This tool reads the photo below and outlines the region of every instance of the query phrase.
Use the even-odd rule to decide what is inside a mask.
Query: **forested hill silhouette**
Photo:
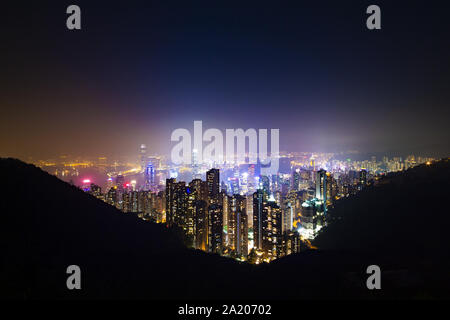
[[[357,253],[362,252],[374,255],[379,254],[383,256],[391,255],[396,257],[429,259],[436,258],[448,258],[450,254],[450,242],[448,237],[450,229],[450,212],[448,202],[450,195],[450,159],[444,159],[435,163],[419,165],[404,172],[392,173],[381,179],[378,184],[368,187],[356,195],[339,201],[335,207],[329,211],[330,224],[316,239],[315,244],[323,250],[344,250]]]
[[[126,214],[45,172],[34,166],[12,159],[0,159],[1,198],[0,231],[1,247],[0,291],[2,296],[22,298],[94,298],[98,297],[125,298],[158,298],[200,296],[203,291],[212,290],[212,285],[225,286],[228,280],[218,277],[212,282],[215,266],[219,265],[238,276],[247,269],[232,260],[187,249],[176,234],[163,226],[143,221],[131,214]],[[82,289],[69,291],[66,286],[66,268],[70,265],[80,265],[82,276]]]
[[[400,240],[391,247],[381,246],[383,241],[361,235],[361,247],[356,249],[348,244],[347,234],[355,231],[347,228],[359,228],[366,234],[372,230],[358,219],[347,227],[333,223],[318,241],[324,250],[309,251],[277,260],[267,265],[254,266],[215,255],[187,249],[176,234],[162,226],[140,220],[135,215],[125,214],[34,166],[14,159],[0,159],[0,293],[0,297],[26,299],[56,298],[62,299],[123,298],[177,299],[233,299],[373,298],[405,298],[450,296],[445,289],[449,287],[448,270],[446,255],[440,251],[445,247],[446,233],[436,234],[431,244],[421,247],[429,253],[426,259],[396,259],[395,248],[404,245],[418,246],[419,240],[401,241],[402,224],[391,229],[400,239],[390,238],[387,242]],[[410,184],[417,183],[413,201],[436,201],[426,208],[442,208],[443,213],[448,212],[443,195],[448,188],[448,160],[426,167],[422,167],[386,178],[382,185],[363,192],[360,196],[341,201],[335,209],[350,214],[357,211],[364,197],[370,198],[370,192],[378,193],[377,189],[397,190],[399,199],[406,199]],[[436,211],[416,211],[408,213],[423,220],[424,225],[435,230],[444,230],[449,219]],[[379,264],[383,270],[382,291],[367,291],[365,270],[369,264]],[[81,268],[82,290],[68,290],[66,286],[66,267],[77,264]],[[387,211],[383,215],[407,214],[397,211],[404,206],[395,206],[395,211],[386,205]],[[427,199],[422,196],[431,194],[430,187],[441,190],[433,194],[441,197]],[[364,251],[368,244],[381,245],[380,250]],[[407,249],[409,253],[420,252],[420,248]],[[342,224],[352,221],[343,214]],[[350,243],[359,242],[354,235]],[[388,198],[380,198],[381,203]],[[417,179],[424,182],[413,182]]]

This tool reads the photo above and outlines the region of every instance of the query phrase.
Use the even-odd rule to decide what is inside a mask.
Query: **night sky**
[[[167,152],[171,149],[170,134],[175,128],[186,128],[193,132],[193,120],[202,120],[204,128],[280,128],[280,150],[291,151],[331,151],[359,150],[363,152],[422,153],[434,156],[449,156],[450,125],[450,27],[449,8],[439,1],[296,1],[294,5],[277,1],[266,2],[170,1],[77,1],[35,1],[31,4],[9,2],[2,5],[1,28],[2,41],[0,87],[0,156],[29,157],[53,157],[61,154],[107,156],[135,154],[140,143],[146,143],[150,152]],[[82,12],[82,30],[72,32],[66,28],[66,7],[71,4],[80,5]],[[380,5],[382,14],[382,30],[369,31],[366,27],[366,7],[371,4]]]

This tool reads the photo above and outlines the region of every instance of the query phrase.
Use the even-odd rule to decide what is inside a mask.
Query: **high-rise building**
[[[257,250],[262,250],[262,245],[263,223],[263,209],[264,197],[263,190],[259,189],[253,194],[253,244],[254,248],[259,249]]]
[[[281,208],[277,205],[275,201],[265,201],[263,190],[258,190],[253,195],[253,232],[254,248],[264,253],[264,258],[265,258],[270,260],[280,255],[282,242],[283,217]]]
[[[168,227],[169,227],[173,226],[174,220],[174,208],[173,204],[174,200],[174,186],[176,182],[176,178],[169,178],[171,179],[166,179],[165,200],[166,198],[166,223]]]
[[[196,203],[199,199],[194,191],[196,191],[191,187],[190,183],[189,186],[186,190],[187,196],[186,215],[187,235],[192,237],[194,240],[195,236],[195,225]]]
[[[282,209],[283,217],[282,232],[284,233],[292,230],[293,228],[293,220],[295,209],[295,202],[286,202]]]
[[[246,197],[246,211],[247,215],[248,233],[248,245],[250,251],[253,248],[254,244],[253,235],[253,195],[250,195]]]
[[[208,241],[209,251],[216,253],[222,253],[223,235],[223,215],[222,206],[215,204],[213,204],[208,207],[208,237],[209,235]]]
[[[322,169],[316,172],[316,198],[324,202],[326,201],[326,191],[327,185],[326,187],[327,182],[327,178],[326,171]]]
[[[246,258],[248,254],[248,219],[245,208],[244,210],[240,210],[236,212],[237,217],[236,218],[236,222],[237,220],[238,224],[236,228],[236,251],[237,255]]]
[[[119,195],[120,194],[124,192],[124,187],[125,179],[123,175],[119,174],[116,178],[116,184]]]
[[[248,170],[248,192],[251,193],[255,192],[256,188],[257,188],[255,178],[255,166],[254,164],[250,164]]]
[[[270,219],[268,222],[268,229],[272,236],[272,258],[278,258],[281,256],[282,248],[282,212],[280,207],[274,202],[268,202],[266,206],[268,209],[268,216]]]
[[[127,192],[122,194],[121,209],[124,213],[126,213],[130,212],[130,194]]]
[[[300,234],[306,239],[313,239],[315,235],[317,215],[316,206],[315,202],[308,200],[303,203],[302,206],[300,220]]]
[[[246,197],[236,194],[231,197],[231,206],[229,214],[228,225],[228,229],[229,245],[231,249],[239,256],[247,256],[248,252],[248,229],[246,209]]]
[[[208,186],[206,182],[199,179],[194,179],[189,183],[189,187],[186,189],[187,193],[187,202],[186,215],[187,233],[193,235],[194,241],[194,245],[197,249],[208,250]]]
[[[210,204],[218,204],[219,198],[218,199],[219,191],[219,184],[220,182],[219,169],[212,169],[206,172],[206,180],[208,188],[208,200]]]
[[[107,194],[106,201],[109,204],[113,206],[117,206],[117,187],[114,187],[110,188]]]
[[[145,170],[147,165],[147,148],[145,144],[141,144],[139,150],[140,159],[141,165],[141,172]]]
[[[189,187],[191,191],[195,194],[195,199],[198,200],[202,200],[206,202],[208,202],[208,184],[200,179],[194,179],[189,183]]]
[[[154,168],[152,163],[147,163],[145,168],[144,175],[144,181],[145,179],[144,185],[145,183],[144,189],[148,191],[149,190],[154,191],[154,189],[156,185],[156,181],[155,168]]]
[[[179,226],[187,233],[186,215],[187,207],[187,191],[186,186],[184,181],[178,182],[173,178],[166,180],[166,223],[169,227],[175,225]]]
[[[294,171],[292,177],[292,184],[291,189],[295,191],[298,191],[300,186],[300,173],[298,171]]]
[[[175,184],[174,201],[174,223],[180,227],[186,232],[187,230],[186,218],[187,194],[187,190],[185,182],[181,181]]]
[[[103,199],[103,196],[101,192],[101,187],[98,186],[93,183],[92,182],[89,189],[89,193],[95,197],[99,199]]]
[[[270,195],[271,191],[270,190],[270,180],[268,176],[264,176],[264,175],[260,177],[262,185],[263,191],[267,194],[265,195]]]
[[[206,201],[200,200],[195,202],[194,206],[195,208],[194,223],[195,227],[194,244],[195,248],[205,251],[207,251],[208,247],[208,218],[207,205]]]
[[[192,152],[192,167],[193,179],[201,179],[200,168],[199,160],[198,151],[197,149],[193,149]]]
[[[230,213],[230,204],[231,200],[230,196],[227,195],[226,191],[222,190],[220,194],[221,201],[223,214],[223,248],[225,248],[229,246],[229,242],[228,229],[229,223],[228,221]]]
[[[361,169],[359,173],[359,188],[360,190],[366,186],[367,184],[367,171],[365,169]]]
[[[300,236],[298,232],[296,231],[291,231],[283,233],[282,238],[282,250],[279,256],[284,256],[300,252]]]
[[[129,193],[129,212],[136,213],[138,212],[138,193],[137,191],[133,191]]]

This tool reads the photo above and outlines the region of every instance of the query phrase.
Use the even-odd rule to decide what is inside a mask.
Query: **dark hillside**
[[[140,220],[136,216],[123,213],[97,199],[33,166],[14,159],[0,159],[1,198],[0,209],[0,297],[21,299],[58,298],[65,299],[84,298],[216,299],[265,298],[283,299],[318,298],[344,299],[349,298],[394,298],[449,297],[448,256],[446,196],[448,192],[449,163],[445,161],[388,177],[381,185],[341,202],[331,214],[337,217],[340,212],[344,218],[332,226],[317,240],[321,250],[306,252],[280,259],[268,265],[254,266],[217,256],[187,249],[172,231],[162,226]],[[383,290],[376,292],[365,289],[365,268],[370,264],[379,264],[383,271]],[[73,264],[79,265],[82,272],[82,289],[69,291],[66,287],[66,267]],[[405,217],[411,217],[410,224],[400,223]],[[391,217],[392,222],[382,220]],[[410,204],[401,203],[409,199]],[[370,208],[365,208],[365,200]]]
[[[329,213],[332,222],[328,228],[316,239],[315,244],[324,250],[344,250],[357,253],[362,252],[366,253],[409,257],[448,258],[450,254],[450,242],[447,238],[450,224],[450,212],[448,202],[450,195],[450,160],[446,159],[430,165],[421,165],[404,172],[390,174],[382,179],[377,185],[367,188],[355,196],[342,200]]]

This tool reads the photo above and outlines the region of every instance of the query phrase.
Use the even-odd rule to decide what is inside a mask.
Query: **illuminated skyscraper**
[[[264,175],[260,177],[262,185],[263,191],[267,194],[265,195],[269,195],[271,194],[270,187],[270,181],[268,176],[264,176]]]
[[[139,150],[140,159],[141,163],[141,172],[145,170],[146,169],[147,161],[147,157],[146,152],[147,154],[147,148],[145,144],[141,144]]]
[[[192,152],[192,167],[193,179],[201,179],[200,168],[199,169],[200,164],[198,162],[198,151],[197,149],[193,149]]]
[[[219,169],[212,169],[206,172],[206,180],[208,188],[208,200],[210,204],[218,204],[219,187],[220,179],[219,173]]]
[[[263,192],[259,190],[253,194],[254,205],[253,214],[253,218],[254,248],[263,252],[265,258],[270,260],[280,255],[282,243],[282,215],[281,208],[273,201],[265,201]]]
[[[282,208],[283,212],[283,219],[282,232],[284,233],[292,230],[293,226],[293,220],[295,209],[295,202],[287,202],[285,206]]]
[[[237,215],[236,220],[238,223],[236,230],[237,234],[236,235],[236,253],[240,256],[244,256],[242,257],[246,258],[248,254],[248,219],[245,208],[236,212]]]
[[[201,200],[195,202],[194,207],[195,205],[195,213],[194,217],[195,231],[194,244],[195,248],[205,251],[207,251],[208,247],[208,218],[207,205],[206,201]]]
[[[117,187],[118,192],[119,194],[123,193],[124,189],[124,186],[125,180],[123,175],[119,174],[116,178],[116,183],[115,183]]]
[[[276,257],[280,257],[281,250],[282,246],[282,214],[281,209],[275,202],[269,201],[264,205],[263,212],[263,223],[263,243],[263,249],[272,259]]]
[[[114,187],[110,188],[107,194],[106,201],[109,204],[113,206],[117,206],[117,187]]]
[[[196,194],[191,186],[191,184],[188,185],[190,186],[186,189],[187,197],[186,215],[187,235],[193,237],[191,238],[195,239],[195,217],[196,209],[195,205],[198,200],[196,197]]]
[[[258,189],[253,195],[253,235],[254,247],[259,250],[262,250],[262,245],[263,223],[263,209],[264,195],[262,190]]]
[[[206,202],[208,202],[208,186],[207,182],[203,181],[200,179],[193,179],[189,184],[190,191],[194,193],[196,201],[197,200],[202,200]]]
[[[186,215],[188,201],[187,200],[188,197],[185,182],[178,182],[173,178],[166,180],[166,223],[169,227],[175,225],[180,227],[187,232]]]
[[[173,225],[174,209],[173,203],[174,201],[174,185],[176,182],[175,178],[169,178],[171,179],[166,179],[166,187],[165,191],[166,195],[165,197],[166,201],[166,223],[169,228]]]
[[[279,255],[280,256],[284,256],[300,252],[300,236],[298,232],[296,231],[288,231],[290,232],[283,233],[282,240],[282,250]]]
[[[129,193],[129,212],[136,213],[138,212],[138,193],[137,191],[133,191]]]
[[[181,181],[175,184],[174,195],[174,201],[173,203],[175,207],[173,213],[174,213],[173,218],[174,223],[180,227],[187,233],[186,215],[187,203],[187,191],[186,187],[185,182]]]
[[[256,165],[253,164],[249,165],[248,174],[248,189],[249,193],[251,193],[255,192],[256,188],[257,188],[255,178],[255,166]]]
[[[313,239],[315,235],[316,230],[317,214],[317,207],[315,199],[310,201],[310,200],[306,201],[302,204],[300,222],[300,227],[299,231],[302,236],[307,239]]]
[[[326,202],[327,178],[326,171],[324,170],[320,170],[316,172],[316,198],[319,200],[323,201],[324,203]]]
[[[226,191],[222,190],[220,194],[221,201],[223,214],[223,233],[224,231],[223,238],[223,248],[229,246],[229,237],[228,235],[229,223],[228,221],[230,213],[230,203],[231,201],[230,196],[227,195]]]
[[[254,246],[253,235],[253,195],[248,195],[246,198],[246,211],[247,215],[248,233],[248,245],[250,251]]]
[[[248,229],[246,209],[246,197],[236,194],[231,197],[231,207],[228,222],[228,229],[229,245],[231,249],[235,251],[238,256],[247,256],[248,252]]]
[[[155,185],[156,185],[155,180],[155,170],[152,164],[151,163],[147,163],[149,164],[146,164],[144,175],[145,185],[144,189],[154,191]]]
[[[223,235],[223,217],[222,206],[215,204],[213,204],[208,207],[208,237],[209,235],[208,241],[209,251],[216,253],[222,253]]]
[[[367,171],[365,169],[361,169],[359,173],[359,188],[360,190],[366,186],[367,184]]]
[[[89,193],[95,197],[99,199],[103,199],[102,193],[101,192],[101,188],[93,183],[92,182],[89,189]]]
[[[130,212],[130,194],[127,192],[122,194],[121,209],[124,213],[126,213]]]
[[[315,159],[313,155],[310,160],[310,164],[312,172],[313,171],[315,171],[316,164],[315,163]]]
[[[292,177],[292,190],[297,191],[299,190],[300,182],[300,175],[299,171],[294,171]]]

